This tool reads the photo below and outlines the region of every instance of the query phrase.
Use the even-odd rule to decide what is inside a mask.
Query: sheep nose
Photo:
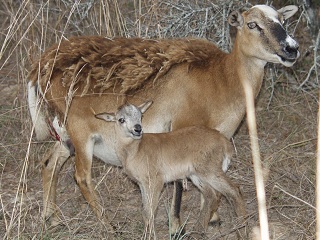
[[[299,45],[295,46],[292,46],[294,47],[288,45],[288,47],[287,45],[284,49],[284,51],[291,55],[295,56],[296,57],[299,47]]]
[[[281,44],[283,48],[282,47],[282,51],[287,55],[287,58],[292,59],[297,59],[295,58],[299,57],[299,44],[295,40],[290,37],[289,36],[289,40],[287,40]]]
[[[294,53],[297,52],[298,48],[299,47],[295,47],[287,46],[285,47],[285,51],[286,51],[290,53]]]
[[[139,134],[142,132],[142,128],[140,124],[136,124],[134,127],[134,131]]]

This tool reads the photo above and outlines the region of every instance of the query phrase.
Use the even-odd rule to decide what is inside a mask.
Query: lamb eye
[[[254,22],[250,22],[246,25],[251,29],[253,29],[257,27],[257,24]]]
[[[124,118],[120,118],[118,121],[122,124],[126,121],[125,120]]]

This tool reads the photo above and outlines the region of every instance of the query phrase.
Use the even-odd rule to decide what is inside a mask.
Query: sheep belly
[[[160,169],[162,169],[163,180],[166,182],[170,182],[181,179],[184,179],[188,177],[194,172],[194,168],[192,164],[189,162],[184,162],[182,161],[178,162],[174,162],[174,160],[170,163],[168,163],[164,161],[160,164],[162,165]]]
[[[114,149],[109,145],[104,143],[106,142],[102,141],[99,141],[101,142],[97,142],[94,144],[93,155],[103,161],[108,164],[111,164],[116,166],[120,166],[122,165],[121,162],[117,156]]]

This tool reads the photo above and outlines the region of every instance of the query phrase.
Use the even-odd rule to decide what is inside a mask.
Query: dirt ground
[[[285,78],[279,77],[271,90],[270,80],[266,80],[257,101],[257,121],[261,154],[266,171],[266,185],[268,214],[272,239],[315,239],[315,166],[317,108],[316,93],[295,90]],[[41,221],[42,201],[41,170],[40,162],[43,153],[52,143],[40,143],[32,141],[29,146],[31,124],[25,104],[25,87],[16,81],[16,66],[12,63],[1,76],[8,80],[1,82],[1,122],[0,187],[1,191],[0,236],[16,239],[100,239],[102,233],[97,220],[83,198],[73,178],[74,170],[72,158],[68,161],[60,175],[57,200],[63,225],[52,229],[46,227]],[[122,169],[106,165],[94,160],[93,176],[99,194],[117,232],[118,239],[140,239],[144,230],[140,211],[141,203],[139,188],[122,174]],[[247,224],[245,228],[249,231],[258,224],[258,217],[253,168],[251,159],[250,144],[245,120],[234,138],[237,153],[227,174],[242,187],[248,213]],[[223,198],[219,211],[221,218],[221,225],[211,226],[207,235],[209,239],[235,239],[234,215],[228,202]],[[191,229],[199,214],[200,195],[190,182],[189,189],[183,193],[182,219],[186,222],[186,230]],[[156,220],[156,227],[160,239],[169,239],[167,211],[169,211],[173,185],[169,184],[164,188]]]
[[[313,62],[311,39],[302,31],[296,36],[301,44],[301,56],[298,62],[293,68],[275,67],[271,64],[267,66],[265,80],[256,102],[256,111],[260,150],[264,168],[268,215],[271,238],[281,240],[315,240],[315,195],[318,87],[318,83],[299,87],[308,74]],[[31,136],[31,122],[26,104],[26,82],[21,76],[24,66],[19,65],[19,59],[12,58],[5,65],[0,61],[0,87],[0,239],[104,239],[104,232],[82,195],[74,179],[74,167],[72,158],[66,163],[61,172],[58,186],[57,203],[62,224],[54,228],[47,227],[41,219],[42,207],[41,159],[44,153],[54,142],[36,142]],[[141,198],[139,188],[124,175],[122,169],[105,164],[98,160],[93,160],[93,180],[99,195],[117,233],[116,239],[142,239],[144,229],[141,212]],[[221,223],[208,228],[207,239],[237,239],[236,234],[239,229],[245,230],[250,233],[254,227],[259,225],[257,203],[249,135],[245,119],[233,139],[236,151],[228,174],[233,181],[240,185],[246,202],[247,216],[245,225],[237,225],[230,205],[223,197],[219,210]],[[199,216],[200,194],[189,182],[189,189],[183,193],[182,219],[186,224],[187,236]],[[156,229],[159,239],[170,239],[168,224],[168,213],[171,202],[173,185],[168,183],[163,190],[156,218]]]

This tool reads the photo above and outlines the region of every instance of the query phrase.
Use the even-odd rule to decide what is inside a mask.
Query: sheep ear
[[[277,12],[283,15],[284,20],[286,20],[291,17],[298,11],[298,7],[294,5],[290,5],[286,6],[276,11],[279,11]]]
[[[95,117],[99,119],[104,120],[108,122],[114,122],[115,120],[115,115],[111,113],[98,113],[100,114],[95,114]]]
[[[242,26],[244,22],[244,20],[242,14],[238,11],[232,11],[229,16],[228,18],[228,22],[231,26],[238,27],[242,27]]]
[[[152,105],[153,101],[148,101],[144,103],[139,106],[138,107],[141,112],[142,113],[146,112],[151,105]]]

